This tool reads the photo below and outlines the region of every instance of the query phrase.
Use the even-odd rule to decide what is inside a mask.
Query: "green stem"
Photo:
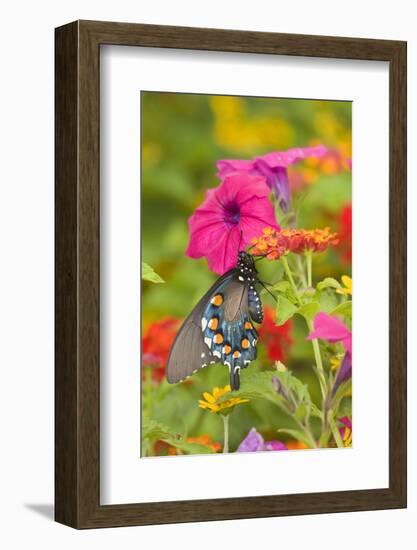
[[[309,442],[311,448],[317,448],[317,444],[309,427],[301,423],[300,421],[296,420],[297,424],[302,431],[303,431],[306,436],[306,437]]]
[[[307,270],[307,283],[308,287],[312,287],[312,252],[310,251],[306,251],[305,256],[306,254]]]
[[[224,438],[223,453],[228,453],[229,451],[229,415],[221,415],[223,420],[224,434]]]
[[[282,255],[281,259],[288,279],[291,285],[295,295],[300,306],[301,304],[302,306],[302,302],[296,285],[292,274],[286,257]]]
[[[296,254],[296,258],[298,273],[299,278],[304,288],[307,288],[308,285],[305,273],[305,271],[300,255]]]
[[[340,435],[340,433],[335,423],[333,416],[333,413],[330,409],[329,412],[328,418],[330,427],[334,438],[338,448],[344,448],[344,445]]]
[[[327,391],[327,387],[324,370],[322,359],[320,351],[319,344],[317,339],[311,340],[315,359],[318,375],[323,401],[324,404],[325,402]],[[313,330],[312,322],[307,320],[307,325],[310,332]]]

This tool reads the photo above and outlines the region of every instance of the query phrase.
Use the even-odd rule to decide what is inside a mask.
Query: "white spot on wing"
[[[210,349],[212,344],[212,339],[207,337],[204,338],[204,342]]]
[[[208,322],[206,318],[203,317],[201,321],[202,329],[202,331],[205,331]]]
[[[220,352],[216,350],[217,351],[213,351],[213,356],[215,356],[219,358],[221,358],[221,354]]]
[[[243,282],[244,280],[245,279],[241,276],[238,277],[239,281]]]

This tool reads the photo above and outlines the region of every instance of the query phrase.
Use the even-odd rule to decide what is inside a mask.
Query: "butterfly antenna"
[[[277,304],[277,299],[267,287],[265,283],[261,281],[258,282],[263,286],[263,287],[272,297]]]
[[[243,236],[243,232],[244,231],[240,230],[240,235],[238,248],[238,252],[240,252],[240,248],[242,241]]]

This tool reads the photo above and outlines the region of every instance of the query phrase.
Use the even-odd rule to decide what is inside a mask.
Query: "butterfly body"
[[[245,252],[239,252],[237,266],[220,277],[203,297],[182,325],[172,345],[167,365],[167,378],[170,383],[178,382],[210,364],[221,363],[229,368],[231,389],[236,390],[240,388],[240,370],[247,367],[256,357],[256,345],[259,337],[253,322],[261,323],[263,319],[262,303],[256,288],[258,280],[253,258]]]

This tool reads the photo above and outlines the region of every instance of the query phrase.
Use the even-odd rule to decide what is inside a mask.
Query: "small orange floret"
[[[254,245],[251,250],[252,255],[264,256],[269,260],[275,260],[290,252],[301,254],[308,251],[315,252],[323,252],[330,246],[336,246],[339,242],[339,237],[337,233],[331,232],[329,227],[322,229],[314,229],[310,230],[302,229],[284,229],[277,231],[271,228],[265,228],[261,236],[253,239]]]

